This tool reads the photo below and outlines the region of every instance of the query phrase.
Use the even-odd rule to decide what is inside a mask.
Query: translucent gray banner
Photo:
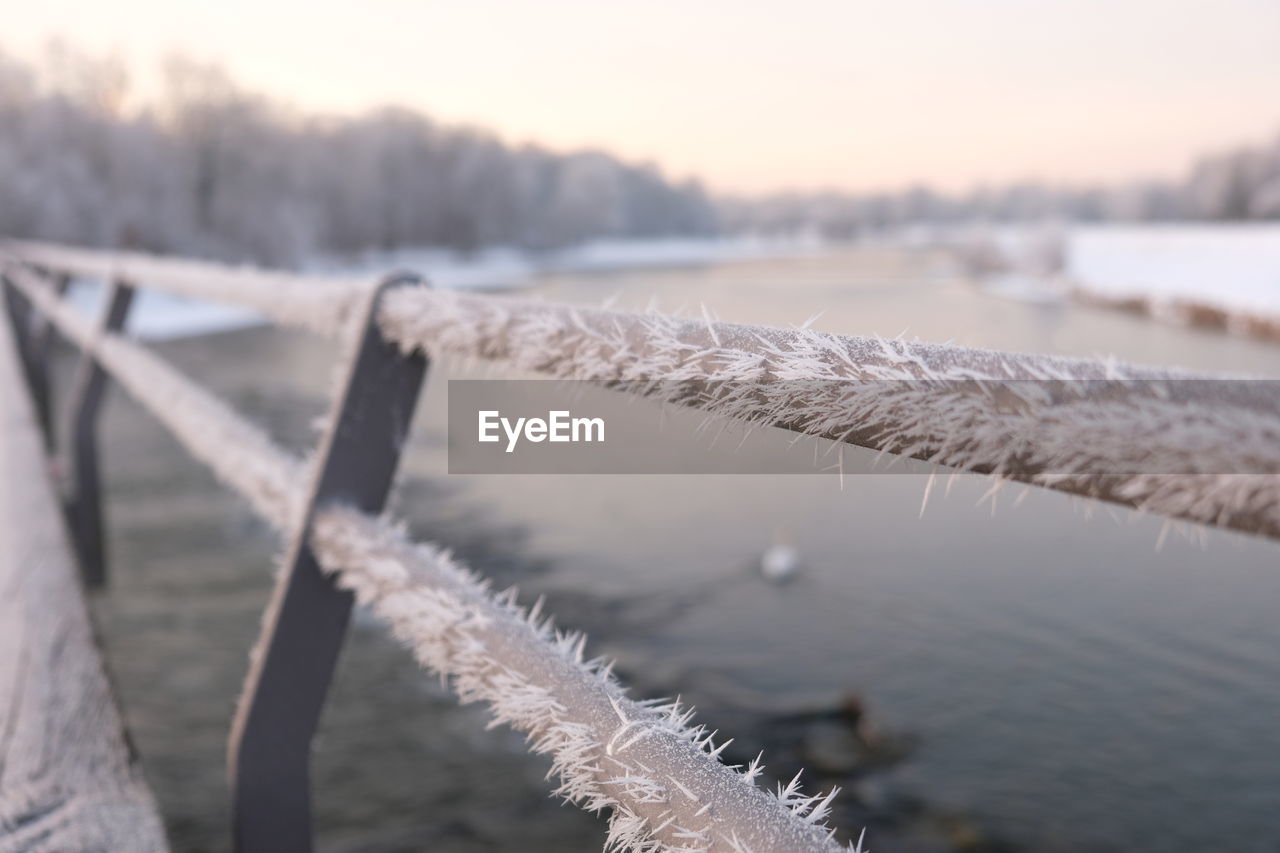
[[[1280,475],[1280,380],[1102,380],[923,378],[918,380],[685,382],[681,381],[600,383],[556,380],[449,380],[449,473],[470,474],[709,474],[920,473],[932,470],[931,463],[1024,479],[1127,477],[1138,475]]]

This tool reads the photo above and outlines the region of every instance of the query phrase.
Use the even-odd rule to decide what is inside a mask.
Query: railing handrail
[[[192,299],[230,304],[252,309],[273,322],[331,336],[341,335],[349,318],[357,311],[364,293],[377,284],[377,276],[311,276],[196,260],[177,259],[134,252],[97,250],[28,241],[0,240],[0,252],[37,268],[105,282],[116,281]]]
[[[1250,382],[1203,382],[1182,380],[1232,379],[1171,369],[1135,367],[1113,361],[994,351],[949,345],[683,319],[655,314],[637,314],[498,296],[411,289],[388,295],[377,316],[384,335],[404,348],[506,361],[552,376],[622,385],[631,391],[702,408],[717,416],[754,425],[774,426],[836,441],[1132,507],[1164,517],[1280,539],[1280,412],[1277,395]],[[249,305],[274,321],[336,335],[350,324],[373,280],[266,273],[209,263],[9,241],[0,247],[24,262],[75,275],[118,276],[133,283],[203,299]],[[1087,400],[1070,413],[1071,424],[1051,442],[1038,435],[1017,448],[1002,437],[1018,433],[1017,415],[982,406],[957,408],[953,395],[917,395],[909,407],[876,391],[868,382],[1128,380],[1168,384],[1132,394],[1142,400],[1145,425],[1161,425],[1158,448],[1134,440],[1136,407],[1124,399]],[[1206,454],[1201,421],[1229,436]],[[1100,473],[1096,453],[1105,446],[1117,474]],[[815,399],[813,382],[834,381],[825,399]],[[864,383],[863,395],[851,404],[846,395],[851,383]],[[751,383],[752,394],[726,393],[731,383]]]

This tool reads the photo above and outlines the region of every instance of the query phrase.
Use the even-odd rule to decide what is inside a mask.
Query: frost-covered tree
[[[920,187],[885,193],[781,193],[751,198],[723,198],[720,204],[721,220],[729,230],[771,233],[817,233],[841,240],[909,225],[975,222],[1010,222],[1050,219],[1087,222],[1105,220],[1135,221],[1280,219],[1280,138],[1268,145],[1219,154],[1197,162],[1182,181],[1144,181],[1108,187],[1059,187],[1027,182],[1000,187],[979,187],[970,192],[942,195]]]
[[[42,63],[28,66],[0,53],[0,235],[291,265],[317,250],[348,251],[428,245],[470,249],[494,244],[545,250],[597,237],[664,236],[714,233],[717,226],[714,205],[696,183],[675,184],[651,166],[626,164],[603,152],[556,153],[532,146],[513,146],[480,129],[441,125],[413,111],[387,108],[349,119],[302,115],[243,89],[219,68],[176,58],[163,65],[162,94],[154,104],[129,107],[129,76],[118,58],[89,56],[63,45],[52,45]]]

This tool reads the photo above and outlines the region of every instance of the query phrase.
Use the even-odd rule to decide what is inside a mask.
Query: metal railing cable
[[[559,378],[591,381],[705,411],[728,422],[773,427],[998,478],[1122,504],[1170,518],[1280,538],[1280,386],[1100,361],[981,350],[954,346],[692,320],[655,314],[631,314],[527,300],[427,291],[391,293],[379,315],[385,335],[405,347],[502,361]]]
[[[173,259],[139,253],[102,251],[12,240],[0,242],[0,251],[35,267],[70,274],[79,278],[104,281],[126,281],[138,286],[192,299],[226,303],[251,309],[276,323],[301,328],[323,335],[340,335],[347,320],[355,313],[362,293],[367,291],[371,277],[339,277],[305,276],[199,261]]]
[[[462,700],[488,703],[495,719],[527,734],[534,751],[550,755],[560,783],[557,793],[591,811],[611,809],[608,848],[639,851],[832,851],[841,849],[824,823],[833,794],[804,796],[795,782],[772,794],[754,784],[762,768],[756,762],[744,770],[722,764],[711,734],[691,724],[691,712],[672,702],[639,702],[628,698],[604,661],[586,659],[582,634],[556,631],[537,605],[529,612],[516,605],[514,591],[497,593],[438,546],[410,542],[396,524],[339,506],[318,507],[310,526],[310,543],[325,570],[383,619],[423,665],[447,677]],[[101,334],[33,272],[10,266],[4,272],[9,282],[64,335],[94,357],[133,398],[165,424],[190,451],[280,531],[293,530],[306,497],[307,464],[271,442],[265,433],[143,347],[115,334]]]
[[[211,468],[221,481],[248,499],[254,509],[277,529],[286,529],[296,516],[305,469],[301,461],[276,447],[265,432],[237,415],[229,406],[144,348],[117,335],[100,335],[90,318],[59,297],[32,272],[11,267],[4,270],[5,276],[65,338],[93,357],[134,398],[182,440],[192,455]]]
[[[1115,362],[982,350],[955,346],[693,320],[651,313],[637,314],[486,295],[407,289],[388,294],[378,313],[382,332],[404,348],[501,361],[555,377],[606,383],[623,390],[705,410],[711,416],[748,425],[773,427],[997,478],[996,487],[1009,480],[1128,506],[1172,519],[1280,538],[1280,399],[1265,384],[1170,370],[1132,367]],[[277,322],[335,335],[347,325],[367,282],[238,270],[207,263],[10,242],[7,249],[27,262],[63,272],[125,280],[198,298],[247,304]],[[1121,383],[1123,393],[1079,393],[1071,383]]]

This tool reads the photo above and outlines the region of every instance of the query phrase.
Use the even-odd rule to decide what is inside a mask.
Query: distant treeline
[[[653,166],[629,164],[603,152],[554,153],[532,145],[512,146],[481,130],[439,124],[408,110],[386,109],[350,119],[301,115],[238,87],[218,69],[178,59],[165,64],[161,96],[143,109],[131,106],[127,72],[119,60],[92,58],[56,45],[37,66],[0,55],[0,235],[291,265],[317,251],[345,251],[429,245],[468,249],[493,244],[544,250],[600,237],[653,237],[716,233],[718,226],[714,206],[697,182],[674,183]]]
[[[674,182],[651,164],[629,164],[599,150],[560,154],[532,145],[511,145],[482,130],[441,124],[413,111],[387,108],[347,119],[304,115],[241,88],[217,68],[177,59],[165,63],[159,95],[144,106],[133,103],[124,64],[54,45],[40,64],[23,63],[0,53],[0,235],[284,265],[293,265],[316,253],[438,245],[463,250],[498,245],[542,251],[597,238],[647,238],[735,233],[816,234],[840,240],[909,225],[1058,218],[1077,221],[1243,220],[1280,218],[1280,142],[1205,158],[1182,181],[1072,190],[1026,184],[948,196],[922,187],[884,194],[806,193],[711,198],[696,181]]]
[[[847,239],[904,226],[978,222],[1036,221],[1052,218],[1068,221],[1232,221],[1280,219],[1280,136],[1269,145],[1245,148],[1199,160],[1182,181],[1136,183],[1122,186],[1075,189],[1029,183],[948,195],[920,187],[880,194],[820,193],[784,193],[760,197],[721,198],[717,204],[722,226],[728,230],[764,233],[816,233],[834,239]]]

